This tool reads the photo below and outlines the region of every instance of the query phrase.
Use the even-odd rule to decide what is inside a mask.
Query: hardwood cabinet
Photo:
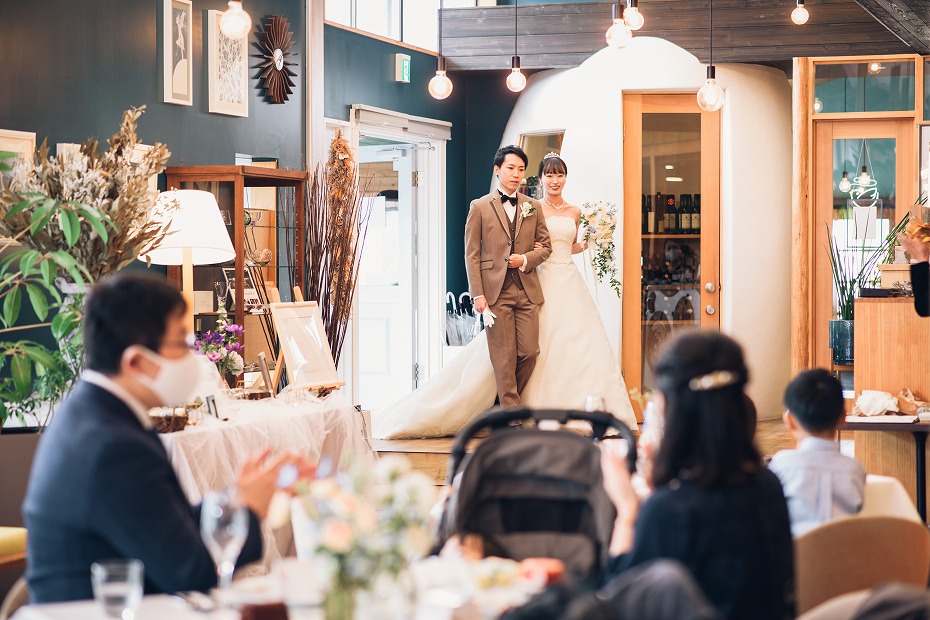
[[[698,108],[694,94],[625,94],[623,98],[624,132],[623,282],[621,366],[628,389],[637,388],[642,392],[653,390],[656,354],[668,336],[683,329],[718,329],[720,324],[719,265],[720,233],[719,203],[720,193],[720,113],[707,113]]]
[[[216,197],[236,253],[234,260],[220,265],[194,266],[194,284],[195,298],[209,294],[213,300],[210,311],[195,312],[195,330],[199,332],[210,330],[215,325],[218,311],[213,282],[230,280],[231,294],[224,300],[232,320],[246,328],[243,355],[246,364],[256,361],[258,351],[264,351],[269,359],[275,359],[274,343],[270,327],[270,317],[262,306],[274,300],[272,289],[277,289],[283,302],[291,300],[293,286],[304,282],[304,204],[307,176],[305,172],[255,166],[229,166],[179,166],[166,168],[167,189],[196,189],[212,192]],[[249,280],[254,283],[260,304],[248,304],[244,292]],[[170,267],[168,277],[177,283],[180,279],[180,267]]]

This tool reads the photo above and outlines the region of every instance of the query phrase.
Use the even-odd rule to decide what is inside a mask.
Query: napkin
[[[496,315],[491,312],[489,308],[487,308],[481,313],[484,319],[485,327],[491,327],[495,323],[494,319],[496,319]]]
[[[876,390],[863,390],[861,394],[856,401],[854,411],[856,415],[873,416],[881,415],[887,412],[898,412],[898,399],[890,393]]]

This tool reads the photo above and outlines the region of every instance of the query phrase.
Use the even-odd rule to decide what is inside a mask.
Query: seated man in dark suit
[[[923,317],[930,317],[930,264],[928,260],[930,256],[930,244],[920,240],[911,238],[903,233],[897,237],[900,243],[915,262],[911,266],[911,279],[915,302],[915,308],[918,314]]]
[[[199,364],[189,348],[190,334],[185,320],[186,304],[179,292],[161,279],[135,274],[126,274],[99,281],[87,297],[84,316],[85,370],[73,391],[60,406],[51,425],[39,443],[23,508],[28,532],[26,576],[33,603],[92,598],[90,567],[93,562],[110,558],[136,558],[143,561],[146,593],[209,589],[218,583],[214,564],[199,532],[199,507],[190,506],[147,414],[151,407],[180,404],[189,399],[198,382]],[[250,511],[249,532],[238,565],[261,558],[262,546],[259,519],[267,513],[279,467],[288,462],[306,466],[297,456],[283,455],[263,466],[267,452],[245,464],[237,482],[240,497]]]

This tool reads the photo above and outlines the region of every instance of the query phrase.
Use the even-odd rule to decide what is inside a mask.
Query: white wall
[[[723,331],[735,337],[745,348],[752,376],[750,391],[762,419],[777,417],[781,412],[781,394],[789,378],[790,314],[791,94],[788,80],[780,70],[751,65],[717,65],[717,79],[728,95],[721,113],[721,319]],[[575,204],[604,199],[623,207],[622,92],[695,92],[704,82],[706,69],[692,54],[664,40],[650,37],[634,37],[632,44],[621,50],[605,48],[574,69],[541,72],[530,77],[527,88],[520,96],[502,137],[502,144],[516,143],[521,133],[554,129],[565,129],[562,155],[570,169],[566,198]],[[595,293],[615,352],[620,346],[620,302],[604,284],[597,284]],[[622,256],[622,235],[617,231],[617,257]],[[636,295],[637,282],[628,284]]]

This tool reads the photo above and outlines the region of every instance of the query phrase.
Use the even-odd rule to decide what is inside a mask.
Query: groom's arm
[[[481,211],[472,200],[466,221],[465,230],[465,264],[470,294],[473,300],[480,296],[484,296],[482,281],[480,272],[482,224]]]
[[[526,262],[524,270],[529,271],[533,270],[548,259],[552,251],[549,233],[543,217],[537,215],[536,220],[535,242],[538,242],[542,247],[537,250],[533,250],[525,254]]]

